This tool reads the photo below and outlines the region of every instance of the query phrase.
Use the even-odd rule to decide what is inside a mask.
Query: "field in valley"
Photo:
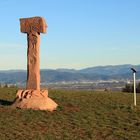
[[[72,91],[64,90],[49,90],[49,96],[56,101],[59,105],[58,109],[54,112],[42,111],[29,110],[13,109],[10,106],[15,97],[16,92],[17,88],[0,88],[0,140],[12,140],[19,139],[26,140],[30,139],[39,140],[63,140],[100,140],[140,140],[140,94],[138,94],[137,99],[137,107],[133,107],[133,95],[129,93],[115,92],[106,92],[71,90]]]

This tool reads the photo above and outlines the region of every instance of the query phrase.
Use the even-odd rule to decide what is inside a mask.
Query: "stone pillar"
[[[27,34],[28,47],[27,52],[27,82],[26,89],[29,89],[40,90],[40,45],[39,47],[40,43],[40,34],[36,32],[33,34],[35,35],[31,34]],[[34,41],[36,42],[33,42],[33,38],[35,38]]]
[[[40,33],[46,33],[46,30],[47,26],[44,18],[40,17],[33,17],[31,18],[21,18],[20,21],[20,26],[21,32],[26,33],[27,33],[27,41],[28,45],[27,58],[27,78],[26,89],[29,89],[40,90],[40,57],[39,59],[40,53],[39,51],[40,47]]]
[[[44,18],[40,17],[34,17],[30,18],[21,18],[20,21],[20,28],[21,32],[26,33],[27,33],[27,42],[28,46],[27,51],[27,77],[26,90],[18,90],[16,98],[12,106],[15,107],[22,108],[26,108],[42,110],[48,110],[52,111],[56,109],[58,105],[51,99],[48,96],[48,90],[40,90],[40,48],[40,33],[46,33],[46,30],[47,26]]]

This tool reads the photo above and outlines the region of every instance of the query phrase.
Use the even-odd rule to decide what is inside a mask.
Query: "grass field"
[[[37,140],[58,140],[56,139],[65,140],[126,140],[140,140],[140,95],[137,96],[137,102],[138,104],[136,108],[133,107],[133,98],[132,94],[125,93],[111,92],[106,92],[84,91],[78,91],[70,90],[72,91],[56,90],[49,90],[49,96],[55,100],[59,105],[58,109],[54,112],[30,110],[12,109],[9,106],[14,99],[15,98],[16,90],[15,88],[1,88],[0,91],[0,140],[12,140],[19,139],[26,140],[30,139]]]

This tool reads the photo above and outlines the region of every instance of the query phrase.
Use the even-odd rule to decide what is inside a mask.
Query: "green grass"
[[[69,91],[63,90],[49,90],[49,96],[56,101],[59,105],[58,109],[54,112],[42,111],[29,110],[15,109],[11,109],[9,105],[11,101],[13,101],[15,97],[16,92],[16,88],[0,88],[0,98],[1,102],[0,109],[0,140],[14,140],[18,139],[25,140],[31,139],[36,140],[58,140],[56,139],[65,140],[126,140],[140,140],[140,95],[137,96],[137,102],[138,104],[136,108],[133,107],[133,98],[132,94],[125,93],[111,92],[106,92],[84,91],[77,91],[73,90]]]

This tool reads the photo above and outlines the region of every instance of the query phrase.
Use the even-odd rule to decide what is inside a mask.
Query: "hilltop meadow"
[[[19,109],[12,109],[10,106],[15,97],[16,92],[17,88],[0,88],[0,140],[16,140],[14,139],[22,140],[34,139],[35,140],[83,140],[139,140],[140,138],[140,94],[137,95],[137,107],[133,106],[133,93],[111,92],[106,92],[71,90],[49,90],[49,96],[59,104],[59,106],[56,111],[52,112],[46,111],[29,110]]]

